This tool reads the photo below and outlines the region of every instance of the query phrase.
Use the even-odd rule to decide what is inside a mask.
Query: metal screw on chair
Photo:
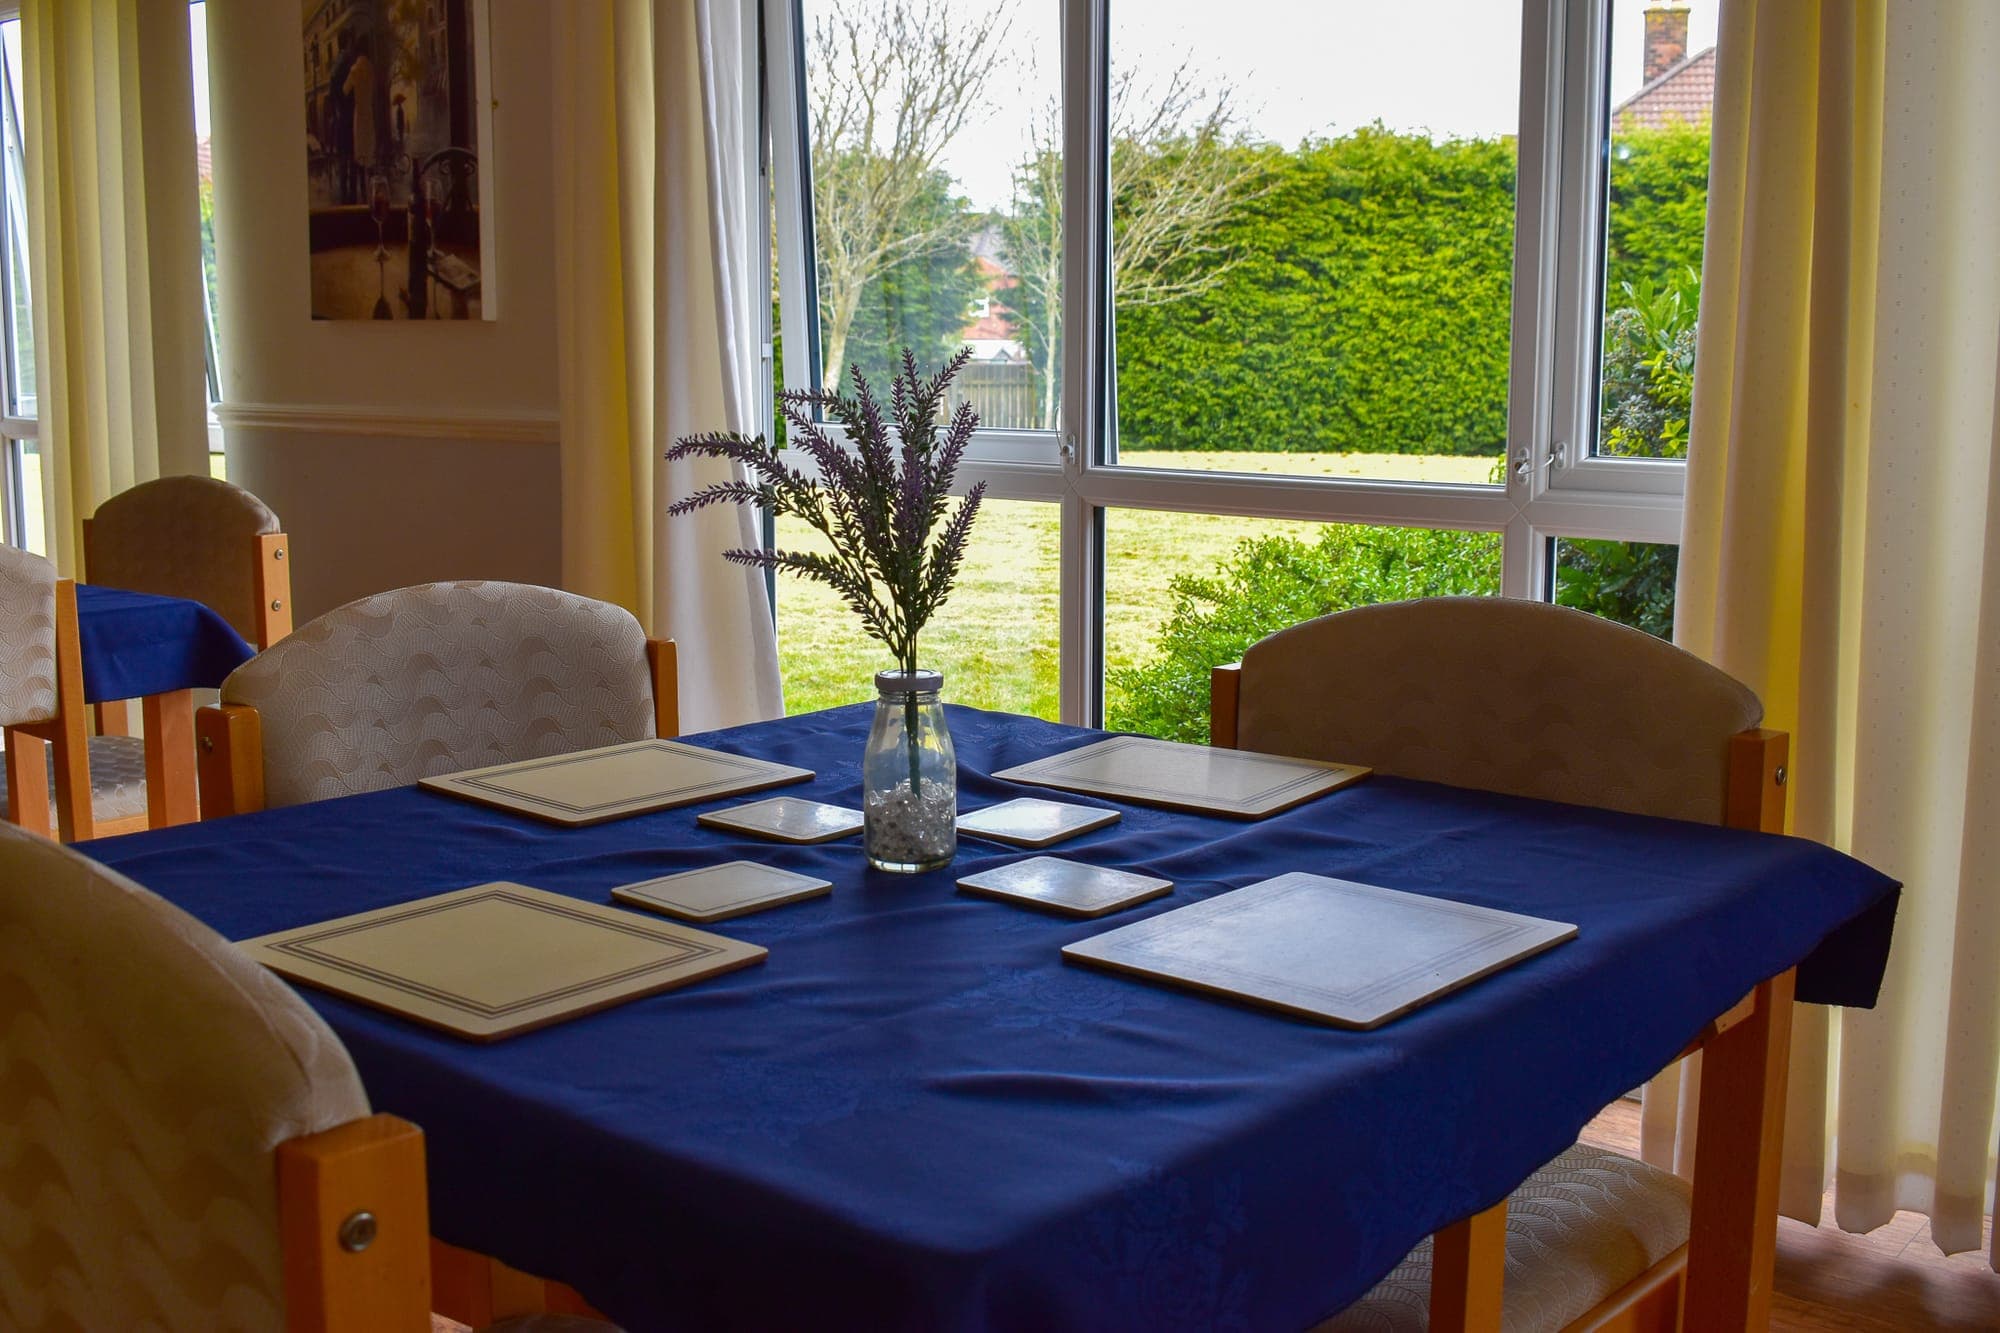
[[[201,736],[198,741],[199,748],[204,752],[212,753],[214,749],[214,741],[212,736]]]
[[[285,552],[284,548],[277,548],[273,553],[273,559],[282,561],[285,557]]]
[[[373,1214],[367,1211],[357,1211],[346,1218],[339,1228],[338,1237],[341,1248],[352,1253],[359,1253],[371,1245],[377,1235],[377,1221]]]
[[[270,605],[270,608],[274,613],[282,608],[282,599],[273,599]]]
[[[1787,778],[1787,770],[1785,766],[1781,765],[1776,768],[1774,776],[1775,784],[1779,786],[1785,785]]]

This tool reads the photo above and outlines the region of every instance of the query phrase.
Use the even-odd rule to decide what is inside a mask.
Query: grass
[[[944,672],[947,700],[1052,718],[1058,714],[1058,515],[1054,504],[1007,499],[983,505],[956,591],[919,643],[921,664]],[[1178,575],[1207,573],[1242,539],[1274,532],[1311,533],[1315,523],[1129,509],[1110,511],[1106,518],[1105,659],[1113,668],[1145,661],[1172,608],[1171,581]],[[857,618],[825,586],[783,576],[778,582],[778,640],[788,711],[797,713],[874,698],[873,673],[893,665],[884,649],[860,631]],[[1473,483],[1488,481],[1493,460],[1445,456],[1164,452],[1128,455],[1126,461],[1149,466]],[[779,549],[824,550],[824,540],[793,519],[778,524]]]

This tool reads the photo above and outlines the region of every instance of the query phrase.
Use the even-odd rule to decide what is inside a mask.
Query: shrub
[[[1556,574],[1556,604],[1585,611],[1636,628],[1663,639],[1671,639],[1678,554],[1676,545],[1563,538]]]
[[[1174,578],[1172,613],[1158,637],[1154,660],[1108,673],[1107,721],[1111,727],[1201,744],[1208,739],[1209,673],[1214,666],[1237,660],[1249,645],[1277,630],[1325,614],[1373,603],[1446,594],[1490,594],[1499,591],[1500,540],[1498,534],[1328,525],[1313,542],[1277,535],[1243,540],[1211,575]]]

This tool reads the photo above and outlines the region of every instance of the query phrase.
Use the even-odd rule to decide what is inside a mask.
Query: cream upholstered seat
[[[82,785],[88,781],[89,827],[74,829],[75,836],[91,836],[97,825],[140,820],[147,812],[143,742],[124,736],[83,737],[80,673],[66,684],[58,666],[60,652],[77,650],[60,642],[59,625],[69,626],[62,634],[74,637],[74,595],[46,559],[0,544],[0,727],[5,727],[15,761],[0,767],[0,807],[17,823],[29,807],[39,812],[26,822],[37,832],[50,832],[41,800],[22,807],[11,793],[12,776],[37,766],[28,754],[43,755],[44,781],[59,810],[68,802],[64,746],[45,743],[60,735],[79,747],[87,772],[77,774],[77,802],[83,802]],[[66,823],[81,824],[79,805],[66,806]],[[14,730],[30,726],[44,735]],[[73,736],[63,731],[73,722]]]
[[[281,537],[278,516],[256,495],[223,480],[200,476],[171,476],[140,484],[110,498],[98,507],[87,528],[85,565],[89,580],[96,584],[202,602],[225,618],[249,643],[266,648],[289,626],[289,606],[273,607],[260,539]],[[289,579],[275,600],[289,601]],[[279,629],[273,630],[274,610],[281,618]]]
[[[1732,813],[1732,744],[1763,717],[1756,694],[1728,675],[1667,642],[1600,618],[1543,603],[1493,597],[1445,597],[1356,608],[1276,632],[1248,648],[1239,667],[1218,668],[1212,704],[1216,742],[1265,752],[1367,765],[1382,773],[1516,795],[1707,823],[1726,823]],[[1613,1295],[1658,1276],[1664,1288],[1685,1258],[1690,1192],[1680,1178],[1632,1160],[1577,1145],[1534,1174],[1507,1201],[1503,1327],[1513,1331],[1596,1327]],[[1359,1302],[1320,1327],[1331,1332],[1426,1328],[1434,1252],[1427,1240]]]
[[[260,718],[264,805],[282,806],[412,783],[426,776],[652,737],[656,734],[655,689],[646,636],[634,616],[621,608],[558,590],[501,581],[424,584],[366,597],[321,616],[232,673],[221,688],[222,706],[252,707]]]
[[[0,1326],[24,1329],[279,1329],[285,1327],[274,1150],[280,1142],[369,1115],[369,1102],[338,1038],[287,986],[198,922],[116,874],[50,842],[0,827],[0,1126]]]
[[[1357,608],[1279,631],[1247,649],[1242,660],[1237,745],[1245,749],[1362,764],[1399,776],[1617,810],[1714,823],[1723,820],[1728,737],[1758,725],[1763,711],[1753,691],[1704,661],[1651,635],[1567,608],[1498,597],[1446,597]]]
[[[323,1296],[328,1284],[299,1280],[297,1242],[324,1254],[335,1243],[299,1221],[318,1221],[296,1196],[287,1200],[281,1157],[307,1135],[366,1132],[340,1141],[330,1173],[397,1129],[420,1144],[414,1130],[388,1117],[372,1117],[358,1074],[338,1038],[292,989],[209,928],[115,872],[52,842],[0,825],[0,1326],[9,1329],[156,1330],[178,1333],[316,1328],[332,1333],[391,1333],[368,1301],[337,1300],[300,1309],[302,1293]],[[428,1262],[420,1151],[395,1159],[416,1167],[415,1179],[396,1182],[377,1160],[363,1166],[357,1191],[329,1219],[340,1223],[357,1198],[380,1213],[378,1254],[393,1249],[420,1266]],[[500,1321],[488,1333],[618,1333],[606,1323],[572,1316],[540,1315]],[[350,1280],[394,1289],[386,1303],[410,1314],[410,1333],[426,1323],[423,1280],[384,1283],[379,1269]],[[326,1281],[336,1288],[347,1274],[335,1267]]]
[[[1541,1169],[1508,1197],[1503,1327],[1509,1329],[1564,1329],[1685,1244],[1688,1237],[1690,1188],[1682,1178],[1614,1153],[1576,1144]],[[1425,1333],[1429,1326],[1433,1242],[1427,1238],[1361,1300],[1315,1328],[1313,1333]]]

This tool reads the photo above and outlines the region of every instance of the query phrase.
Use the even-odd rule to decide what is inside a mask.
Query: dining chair
[[[209,928],[126,878],[55,843],[0,827],[0,1100],[10,1132],[0,1138],[0,1327],[421,1333],[433,1327],[424,1137],[414,1124],[374,1112],[344,1045],[292,989]],[[494,1333],[617,1333],[602,1322],[546,1315],[503,1320]]]
[[[559,590],[504,582],[453,582],[420,585],[369,596],[320,616],[234,671],[222,684],[219,705],[199,710],[196,727],[204,815],[243,813],[413,783],[426,776],[678,733],[677,674],[673,642],[647,639],[634,616],[620,607]]]
[[[83,526],[85,578],[95,584],[201,602],[228,621],[246,641],[261,649],[269,648],[292,630],[288,540],[275,513],[253,493],[220,479],[191,475],[164,477],[137,485],[103,502]]]
[[[1759,726],[1763,710],[1754,692],[1719,669],[1662,640],[1601,618],[1544,603],[1495,597],[1442,597],[1356,608],[1271,634],[1211,674],[1212,745],[1367,765],[1381,773],[1513,795],[1770,832],[1783,831],[1788,736]],[[1444,1327],[1556,1330],[1676,1328],[1681,1317],[1689,1237],[1706,1208],[1699,1190],[1675,1174],[1579,1143],[1558,1156],[1499,1205],[1427,1239],[1361,1300],[1318,1327],[1314,1333],[1390,1333]],[[1475,1310],[1471,1273],[1504,1270],[1502,1308]],[[1762,986],[1703,1035],[1710,1036],[1784,998]]]
[[[43,557],[0,544],[0,724],[5,730],[5,763],[0,768],[0,802],[8,820],[31,831],[72,841],[146,827],[147,820],[145,755],[141,740],[123,736],[89,736],[85,704],[74,583],[57,578],[55,567]]]

